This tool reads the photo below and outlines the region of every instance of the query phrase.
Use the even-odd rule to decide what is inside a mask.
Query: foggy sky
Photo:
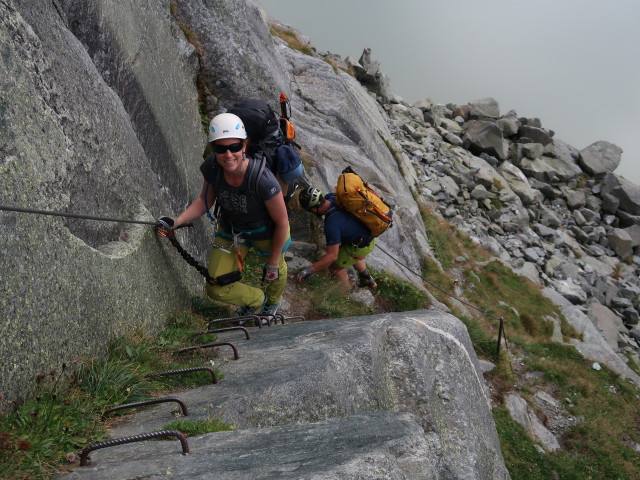
[[[615,172],[640,186],[640,145],[638,133],[640,108],[639,78],[640,60],[640,3],[636,0],[540,0],[536,2],[517,0],[458,0],[454,2],[426,0],[321,0],[260,0],[267,13],[307,35],[317,49],[359,59],[364,47],[372,48],[372,57],[381,62],[381,68],[391,79],[391,91],[411,103],[428,96],[438,103],[464,104],[477,98],[494,97],[499,103],[502,114],[513,108],[520,116],[540,118],[544,128],[556,131],[556,136],[580,150],[596,141],[606,140],[623,148],[622,162]]]

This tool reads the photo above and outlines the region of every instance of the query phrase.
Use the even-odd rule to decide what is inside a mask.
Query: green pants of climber
[[[282,252],[279,258],[279,277],[274,281],[266,284],[265,290],[237,282],[224,286],[212,285],[208,284],[206,288],[208,296],[214,300],[239,306],[249,306],[257,308],[262,305],[266,293],[268,304],[276,304],[281,300],[286,286],[287,274],[287,265]],[[238,270],[238,254],[232,248],[232,240],[217,235],[214,244],[222,247],[232,253],[226,252],[218,248],[213,247],[209,255],[208,272],[212,278]],[[266,261],[271,251],[272,239],[252,240],[247,239],[240,246],[240,254],[243,262],[251,247]]]
[[[372,251],[375,245],[375,238],[367,246],[360,248],[356,246],[348,244],[340,246],[337,259],[335,263],[340,267],[345,268],[349,267],[355,264],[357,261],[362,260]]]

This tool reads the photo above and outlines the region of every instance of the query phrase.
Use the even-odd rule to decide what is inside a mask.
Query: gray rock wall
[[[142,7],[135,2],[52,2],[0,0],[0,174],[2,181],[0,204],[111,217],[151,220],[189,202],[200,190],[201,182],[197,168],[204,142],[192,72],[187,66],[168,14],[168,2]],[[168,311],[186,305],[190,295],[198,291],[202,282],[171,247],[156,238],[151,227],[0,212],[0,323],[0,355],[3,373],[0,387],[5,403],[32,389],[34,374],[80,357],[103,352],[109,337],[137,328],[150,329],[159,326]],[[182,233],[186,245],[196,256],[204,254],[204,239],[194,243],[189,233]],[[66,16],[64,7],[74,14]]]
[[[220,478],[279,478],[381,478],[497,480],[509,478],[503,459],[480,366],[464,324],[451,315],[433,310],[294,323],[253,330],[250,341],[235,341],[240,353],[239,360],[216,359],[225,377],[218,383],[176,393],[189,409],[189,420],[217,418],[236,427],[237,431],[207,435],[214,450],[202,448],[199,439],[194,442],[193,457],[187,467],[175,447],[172,453],[149,447],[138,449],[145,461],[111,450],[95,451],[93,468],[76,470],[71,478],[144,478],[158,471],[173,471],[176,478],[191,478],[209,467],[220,471]],[[113,431],[116,438],[160,430],[166,424],[174,406],[164,405],[140,411]],[[265,470],[263,449],[275,443],[283,446],[275,451]],[[360,428],[363,414],[366,418],[367,429]],[[244,460],[228,462],[224,457]]]
[[[151,220],[165,214],[177,214],[198,194],[202,181],[197,169],[205,142],[197,105],[196,74],[202,83],[208,112],[247,96],[263,98],[276,107],[279,91],[285,91],[291,99],[298,138],[314,168],[308,168],[307,180],[326,190],[332,188],[342,167],[351,164],[396,208],[396,226],[379,239],[379,245],[418,272],[429,249],[418,207],[406,182],[413,170],[400,148],[389,131],[380,106],[354,78],[332,68],[325,61],[286,49],[270,36],[264,13],[253,1],[178,3],[177,15],[185,28],[196,36],[200,60],[170,14],[169,2],[100,1],[63,0],[42,6],[39,2],[1,0],[2,72],[0,167],[5,188],[0,193],[0,204],[102,216]],[[184,306],[190,294],[199,292],[202,281],[167,244],[154,237],[151,227],[125,227],[121,224],[1,212],[3,249],[0,255],[3,321],[0,355],[10,367],[0,384],[7,400],[18,396],[37,372],[101,350],[109,338],[137,326],[148,328],[161,322],[166,311]],[[198,222],[193,232],[179,232],[185,247],[201,262],[206,260],[208,226]],[[408,278],[406,271],[378,250],[368,258],[373,266]]]
[[[342,169],[350,164],[390,203],[396,206],[396,226],[379,238],[379,245],[416,271],[420,271],[422,260],[430,251],[419,210],[412,194],[414,187],[409,180],[414,169],[403,155],[398,161],[389,147],[401,152],[387,126],[381,107],[353,77],[331,66],[321,58],[303,54],[285,47],[270,37],[265,15],[252,0],[234,1],[224,0],[216,3],[215,8],[208,2],[194,1],[179,4],[180,17],[197,36],[202,49],[202,70],[210,97],[207,108],[212,111],[220,107],[230,108],[237,99],[248,96],[260,98],[277,108],[280,91],[286,92],[292,107],[292,122],[296,125],[297,140],[303,147],[303,155],[308,158],[312,168],[307,168],[307,181],[326,191],[333,188]],[[368,256],[368,261],[375,267],[415,282],[414,278],[379,250]]]

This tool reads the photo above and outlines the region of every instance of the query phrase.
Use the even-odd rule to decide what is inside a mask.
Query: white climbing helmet
[[[228,138],[246,139],[247,135],[245,127],[241,119],[236,115],[229,113],[221,113],[213,118],[210,123],[208,137],[208,141],[211,142],[221,139]]]

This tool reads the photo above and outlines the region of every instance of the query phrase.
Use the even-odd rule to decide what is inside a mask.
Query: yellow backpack
[[[368,227],[372,236],[376,237],[382,233],[392,225],[392,217],[393,213],[391,209],[378,194],[369,187],[368,183],[364,181],[349,166],[344,169],[339,177],[335,190],[336,198],[336,202],[338,206],[354,215]]]

